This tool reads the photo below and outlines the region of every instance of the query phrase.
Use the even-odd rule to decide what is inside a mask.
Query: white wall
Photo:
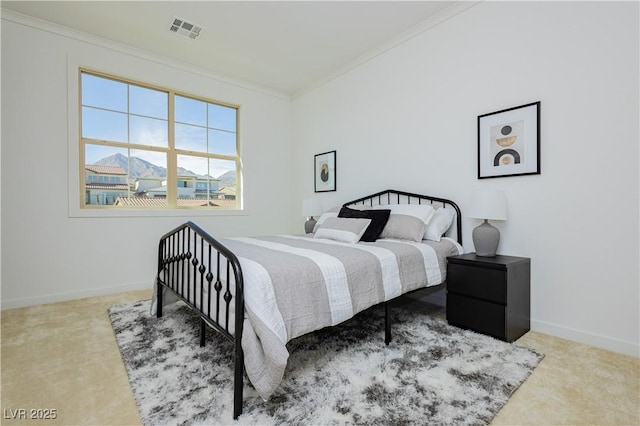
[[[155,253],[159,236],[190,218],[219,237],[290,232],[295,219],[301,228],[304,217],[291,216],[290,164],[291,160],[290,137],[291,104],[287,98],[265,93],[176,67],[167,62],[144,59],[128,54],[118,46],[87,38],[75,39],[57,31],[53,32],[8,20],[3,15],[2,28],[2,257],[2,307],[6,308],[76,298],[137,288],[151,288],[156,267]],[[69,94],[77,93],[77,86],[68,81],[68,65],[76,63],[101,67],[104,71],[239,105],[244,169],[244,188],[246,213],[239,215],[196,214],[185,217],[136,217],[84,218],[70,217],[68,204],[68,171],[74,172],[79,167],[74,163],[69,170],[68,160],[76,146],[77,119],[68,120],[68,104],[76,101]]]
[[[477,188],[500,188],[508,194],[509,221],[496,224],[502,231],[499,253],[532,257],[532,329],[638,356],[639,352],[639,82],[638,3],[583,2],[484,2],[367,62],[293,102],[294,176],[301,176],[295,190],[298,199],[313,195],[312,159],[314,154],[337,149],[338,192],[315,194],[327,208],[364,195],[390,188],[448,197],[459,203],[464,214],[471,191]],[[541,104],[541,175],[477,180],[476,116],[539,100]],[[472,251],[471,231],[480,221],[463,219],[464,249]]]

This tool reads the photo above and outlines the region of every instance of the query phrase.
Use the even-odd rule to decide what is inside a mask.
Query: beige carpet
[[[107,313],[107,308],[115,304],[151,297],[150,290],[2,311],[1,321],[1,392],[2,424],[121,425],[140,425],[138,413]],[[640,360],[531,331],[520,339],[519,343],[536,349],[545,354],[545,358],[499,413],[492,424],[587,424],[640,425]],[[28,417],[32,409],[55,410],[55,420],[10,419],[23,408]]]

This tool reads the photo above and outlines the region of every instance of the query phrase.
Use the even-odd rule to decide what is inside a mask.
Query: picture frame
[[[314,188],[315,192],[327,192],[336,191],[336,150],[314,155]]]
[[[540,174],[540,101],[477,116],[478,134],[478,144],[477,148],[478,162],[478,179]]]

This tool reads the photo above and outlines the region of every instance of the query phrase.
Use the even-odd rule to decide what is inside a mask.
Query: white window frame
[[[84,208],[84,157],[81,146],[85,146],[80,141],[82,124],[80,119],[81,97],[80,87],[81,69],[86,71],[125,82],[163,90],[171,91],[175,94],[226,106],[230,106],[238,109],[236,128],[238,136],[241,132],[240,106],[225,102],[211,100],[205,96],[194,95],[167,88],[162,84],[146,83],[141,79],[123,77],[115,73],[106,71],[94,65],[87,65],[71,55],[68,58],[68,161],[68,217],[186,217],[209,216],[231,216],[248,215],[243,195],[243,169],[241,139],[237,136],[237,148],[238,163],[236,175],[237,199],[237,205],[236,209],[212,208],[205,207],[197,208],[175,207],[155,208],[92,207]],[[168,156],[167,170],[172,167]]]

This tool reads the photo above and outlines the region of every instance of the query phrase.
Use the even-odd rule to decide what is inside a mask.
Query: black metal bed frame
[[[206,326],[211,327],[234,344],[234,399],[233,418],[236,419],[242,412],[244,364],[244,354],[241,346],[244,316],[244,284],[241,266],[235,254],[195,224],[189,221],[167,233],[160,238],[158,250],[158,272],[156,280],[157,317],[162,317],[163,299],[163,289],[168,289],[200,316],[200,347],[205,345]],[[393,190],[387,190],[345,203],[344,206],[363,204],[377,205],[391,204],[422,204],[426,201],[432,203],[442,203],[442,207],[454,208],[456,212],[457,240],[461,244],[461,220],[460,209],[453,201],[441,198]],[[385,302],[385,345],[391,342],[390,300]],[[437,291],[445,287],[443,283],[436,286],[428,287],[429,292]],[[230,318],[230,309],[233,302],[235,310],[234,318]],[[234,321],[234,332],[229,331],[230,320]],[[196,299],[199,289],[199,308]],[[216,260],[212,266],[213,255]],[[204,298],[205,291],[209,297]],[[196,277],[200,277],[198,285]]]

